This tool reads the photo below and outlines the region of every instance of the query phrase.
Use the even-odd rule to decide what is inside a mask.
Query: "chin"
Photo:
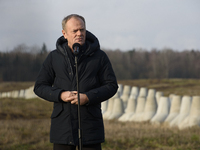
[[[79,43],[80,45],[84,45],[85,42],[76,42]]]

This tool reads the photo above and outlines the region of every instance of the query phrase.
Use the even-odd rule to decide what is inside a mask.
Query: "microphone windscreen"
[[[72,47],[73,49],[73,50],[77,47],[81,48],[80,47],[82,46],[78,43],[74,43]]]

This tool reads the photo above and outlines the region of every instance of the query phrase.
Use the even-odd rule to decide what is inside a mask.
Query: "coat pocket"
[[[97,106],[93,105],[89,106],[88,105],[88,110],[91,115],[96,118],[102,118],[101,108]]]
[[[60,115],[63,110],[63,104],[61,103],[54,103],[54,108],[52,113],[51,118],[55,118]]]

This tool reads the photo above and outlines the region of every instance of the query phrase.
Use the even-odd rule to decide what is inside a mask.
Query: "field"
[[[2,98],[0,101],[0,150],[52,150],[52,145],[49,141],[49,137],[50,117],[52,109],[52,103],[38,99],[39,98],[26,100],[20,99]],[[122,123],[115,120],[110,121],[104,121],[106,141],[102,144],[103,150],[191,150],[200,149],[200,127],[194,127],[183,130],[179,130],[176,128],[170,128],[164,125],[158,126],[152,125],[148,122],[142,123],[138,123],[130,122]],[[200,95],[200,80],[192,79],[171,79],[169,80],[166,79],[162,80],[140,80],[118,81],[118,83],[141,87],[153,88],[159,91],[163,91],[166,96],[170,94],[188,95],[192,96],[196,95]],[[19,82],[6,82],[0,83],[0,91],[9,91],[18,89],[27,88],[35,83],[31,82],[21,83]]]

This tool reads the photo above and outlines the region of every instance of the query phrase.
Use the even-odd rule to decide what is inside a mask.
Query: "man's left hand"
[[[80,105],[84,105],[89,102],[89,100],[86,94],[80,93],[79,92],[80,101]],[[78,105],[78,98],[77,94],[73,96],[74,98],[75,99],[71,101],[71,104],[74,104]]]

